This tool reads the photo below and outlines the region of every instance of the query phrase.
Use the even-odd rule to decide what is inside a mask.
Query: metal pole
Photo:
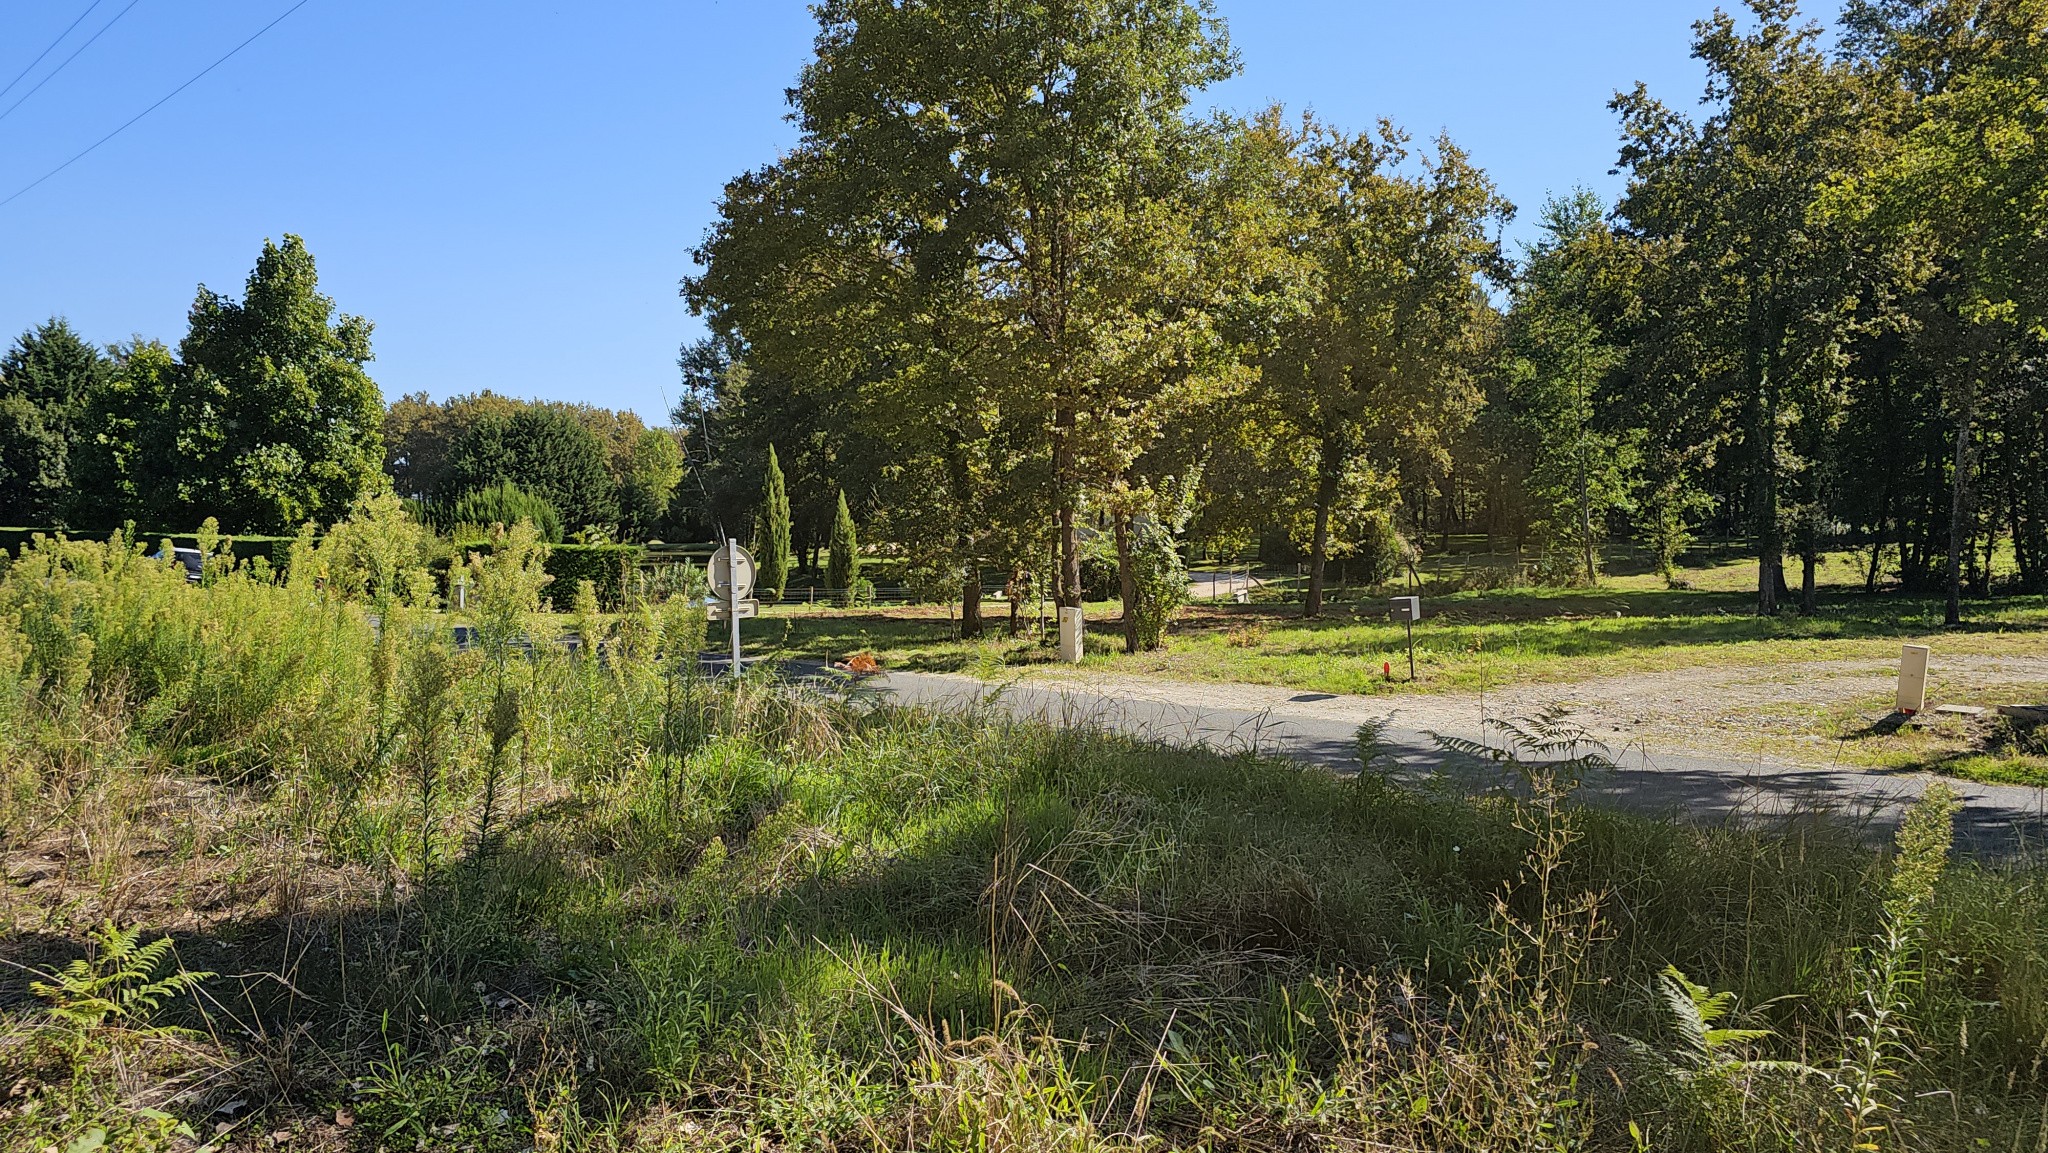
[[[732,674],[737,677],[742,671],[739,600],[736,578],[736,560],[738,548],[736,540],[728,537],[726,545],[728,555],[727,566],[727,603],[730,626],[732,657]]]
[[[1410,667],[1410,681],[1413,682],[1416,678],[1415,661],[1413,639],[1413,624],[1412,620],[1406,623],[1406,627],[1409,663]]]

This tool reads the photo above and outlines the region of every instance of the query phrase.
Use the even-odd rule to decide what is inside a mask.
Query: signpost
[[[1419,597],[1415,596],[1393,597],[1391,603],[1391,616],[1393,620],[1402,623],[1406,626],[1407,642],[1411,683],[1416,679],[1416,674],[1413,639],[1413,624],[1422,617]]]
[[[742,670],[740,619],[758,615],[759,602],[751,598],[756,572],[754,557],[735,540],[729,538],[712,556],[709,567],[709,580],[715,597],[707,607],[711,619],[729,619],[732,656],[732,672],[737,676]]]

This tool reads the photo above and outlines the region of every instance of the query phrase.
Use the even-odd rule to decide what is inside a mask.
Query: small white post
[[[1924,709],[1927,674],[1930,651],[1929,646],[1908,644],[1903,646],[1898,681],[1896,704],[1897,712],[1908,715],[1916,715]]]
[[[727,601],[730,629],[732,660],[732,672],[735,677],[742,672],[739,600],[739,591],[737,586],[735,561],[738,554],[738,546],[735,539],[729,537],[726,542],[727,558]]]
[[[1062,662],[1078,664],[1082,661],[1084,649],[1084,625],[1083,610],[1079,607],[1063,607],[1058,608],[1059,626],[1059,638],[1058,657]]]

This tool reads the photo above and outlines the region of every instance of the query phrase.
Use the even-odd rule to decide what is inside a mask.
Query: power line
[[[0,88],[0,96],[3,96],[22,80],[82,22],[99,4],[101,0],[93,0],[76,19],[12,80],[4,88]]]
[[[298,0],[297,3],[179,86],[80,152],[27,185],[0,201],[1,208],[55,176],[109,141],[204,77],[306,4],[311,0]]]
[[[35,85],[4,110],[0,112],[0,120],[3,120],[57,75],[133,8],[141,0],[130,0],[129,4],[104,25]]]

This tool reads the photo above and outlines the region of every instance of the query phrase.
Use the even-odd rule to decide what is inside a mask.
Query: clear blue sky
[[[421,389],[437,397],[479,389],[629,408],[656,422],[675,391],[677,346],[702,332],[676,295],[724,180],[770,160],[792,140],[783,94],[809,53],[813,20],[794,0],[456,4],[366,0],[312,0],[254,44],[93,154],[0,210],[0,341],[55,313],[100,343],[140,334],[176,343],[197,284],[238,292],[264,238],[304,235],[339,306],[376,322],[374,375],[388,398]],[[1689,54],[1690,25],[1709,5],[1672,0],[1220,0],[1245,71],[1206,99],[1239,111],[1278,101],[1354,128],[1386,115],[1421,137],[1448,129],[1524,211],[1509,236],[1523,238],[1544,194],[1584,183],[1611,197],[1616,136],[1607,96],[1642,79],[1670,102],[1691,106],[1704,78]],[[0,198],[41,175],[183,82],[288,7],[294,0],[133,0],[133,9],[0,124]],[[84,9],[89,0],[18,0],[0,6],[0,84],[6,83]],[[132,0],[102,0],[74,33],[0,103],[2,111]]]

